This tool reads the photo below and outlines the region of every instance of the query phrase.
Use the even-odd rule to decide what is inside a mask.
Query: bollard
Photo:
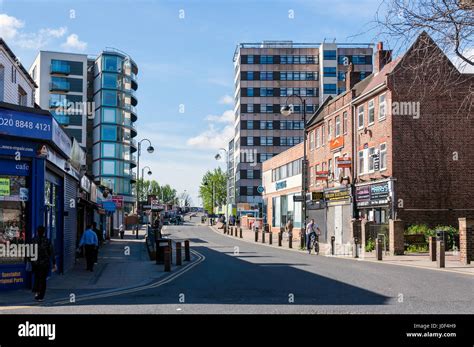
[[[376,256],[377,260],[381,261],[382,260],[383,242],[382,238],[377,238],[376,241]]]
[[[436,237],[429,237],[429,250],[430,260],[434,262],[435,261],[437,260],[437,250]]]
[[[445,245],[443,240],[440,240],[436,241],[436,255],[437,267],[440,268],[445,268]]]
[[[335,253],[335,236],[331,236],[331,255],[334,255]]]
[[[255,242],[258,242],[258,228],[255,228]]]
[[[289,236],[289,247],[291,250],[292,246],[293,236],[291,233]]]
[[[184,242],[185,248],[185,261],[190,261],[190,244],[189,240],[185,240]]]
[[[224,225],[223,228],[223,233],[226,234],[227,234],[228,230],[226,225]]]
[[[262,243],[265,243],[265,233],[266,233],[264,229],[262,229]]]
[[[273,235],[272,237],[273,233],[271,231],[269,234],[269,244],[272,245],[272,241]]]
[[[282,234],[281,230],[278,234],[278,246],[281,247],[282,245]]]
[[[305,247],[304,237],[301,235],[300,240],[300,249],[304,249]]]
[[[358,252],[358,238],[354,238],[353,246],[352,250],[354,259],[359,257]]]
[[[182,265],[182,247],[181,242],[176,242],[176,265],[178,266]]]
[[[170,272],[171,270],[171,251],[169,246],[165,246],[164,251],[164,271],[166,272]]]
[[[239,228],[240,232],[240,238],[243,238],[242,229],[243,228]]]

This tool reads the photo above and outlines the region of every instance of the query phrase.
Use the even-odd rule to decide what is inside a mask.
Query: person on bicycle
[[[314,219],[311,219],[310,223],[307,225],[306,230],[306,244],[309,254],[311,254],[311,250],[312,246],[311,241],[312,236],[316,237],[316,241],[319,234],[320,236],[321,232],[318,225],[315,223]]]

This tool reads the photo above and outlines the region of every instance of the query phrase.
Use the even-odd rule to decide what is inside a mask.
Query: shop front
[[[338,245],[346,244],[352,240],[351,226],[352,214],[352,203],[351,188],[346,186],[330,188],[324,189],[324,198],[327,210],[326,215],[326,234],[325,241],[321,242],[331,242],[331,237],[335,236],[335,244]]]

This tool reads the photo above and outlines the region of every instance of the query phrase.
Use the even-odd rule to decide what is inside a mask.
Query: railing
[[[50,85],[50,91],[69,91],[70,89],[70,83],[66,81],[63,81],[59,82],[51,82]]]
[[[70,73],[70,66],[66,64],[59,65],[55,64],[51,64],[50,67],[50,71],[51,73],[66,74],[66,75]]]

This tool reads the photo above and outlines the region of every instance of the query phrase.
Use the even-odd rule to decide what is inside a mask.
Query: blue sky
[[[234,0],[220,1],[201,0],[197,1],[117,0],[72,1],[61,0],[0,0],[0,33],[28,69],[39,50],[69,51],[95,55],[106,47],[114,47],[129,53],[139,66],[138,113],[138,139],[148,137],[157,149],[153,155],[144,152],[140,164],[151,166],[153,173],[152,177],[162,183],[169,183],[180,192],[187,190],[196,204],[199,182],[205,171],[224,164],[213,159],[217,149],[225,145],[233,131],[233,125],[229,122],[231,118],[233,87],[233,53],[238,42],[259,42],[263,40],[292,40],[296,42],[321,42],[326,38],[330,40],[336,38],[338,42],[375,42],[376,38],[371,32],[352,37],[367,30],[367,25],[373,18],[380,0],[333,1],[238,1]],[[289,18],[289,11],[293,11],[294,19]],[[184,105],[184,113],[180,113],[180,105]]]

